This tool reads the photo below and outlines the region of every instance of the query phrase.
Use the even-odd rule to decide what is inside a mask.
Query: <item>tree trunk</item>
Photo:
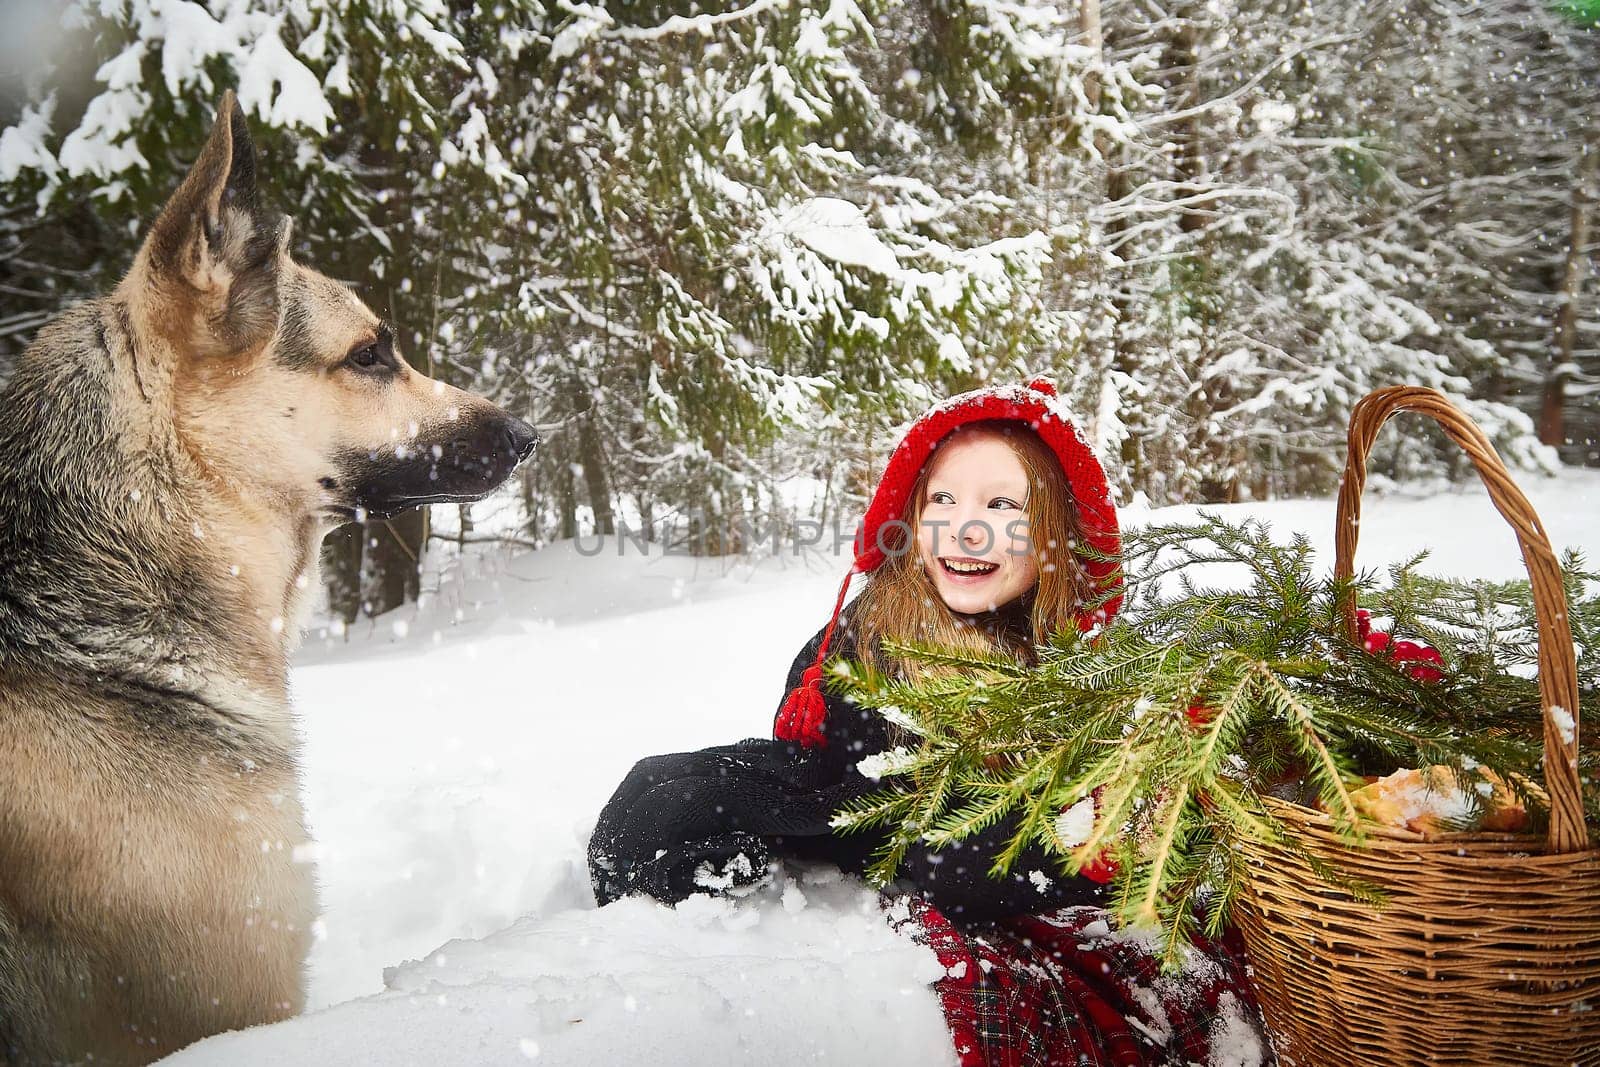
[[[731,479],[722,472],[726,470],[727,440],[720,431],[713,439],[710,451],[716,462],[718,471],[713,480],[714,490],[707,495],[706,534],[704,541],[704,554],[711,556],[737,555],[747,550],[742,528],[744,494],[740,487],[731,483]]]
[[[579,462],[587,489],[589,502],[593,513],[596,534],[610,535],[615,533],[614,515],[603,447],[593,407],[579,415]]]
[[[1131,348],[1127,333],[1128,324],[1134,313],[1128,287],[1127,268],[1118,266],[1111,287],[1111,303],[1114,320],[1111,327],[1112,349],[1111,367],[1130,379],[1137,379],[1139,373],[1138,356]],[[1118,149],[1115,160],[1107,159],[1106,198],[1109,203],[1118,203],[1131,195],[1134,187],[1123,149]],[[1122,465],[1131,484],[1135,487],[1142,487],[1144,480],[1144,455],[1141,448],[1142,436],[1137,432],[1129,432],[1124,436],[1120,446]],[[1105,228],[1108,241],[1115,239],[1128,226],[1125,220],[1118,218],[1110,221]],[[1123,259],[1120,250],[1113,250],[1109,255],[1119,263]]]
[[[458,514],[457,518],[458,528],[458,554],[464,555],[468,539],[467,535],[472,532],[473,526],[470,504],[462,503],[457,505]]]
[[[642,533],[647,542],[654,542],[656,538],[656,532],[654,528],[654,505],[649,495],[644,492],[634,494]]]
[[[377,616],[415,599],[420,591],[420,560],[427,537],[427,508],[417,508],[405,511],[389,519],[369,519],[365,525],[365,562],[363,578],[364,609],[369,616]]]
[[[352,522],[343,525],[332,531],[324,540],[321,551],[321,567],[328,595],[330,613],[348,626],[355,621],[361,610],[361,579],[364,536],[362,524]]]
[[[1181,79],[1178,109],[1195,109],[1200,103],[1198,32],[1192,13],[1188,12],[1182,20],[1181,27],[1169,47],[1166,62],[1175,75]],[[1198,181],[1203,169],[1203,118],[1197,111],[1181,128],[1175,165],[1180,182],[1179,195],[1186,199],[1197,196],[1200,191]],[[1184,207],[1179,220],[1180,229],[1187,234],[1203,228],[1207,220],[1196,204]]]
[[[1209,293],[1214,285],[1209,269],[1211,237],[1203,231],[1216,216],[1206,195],[1208,152],[1220,147],[1210,144],[1202,105],[1200,20],[1204,15],[1204,5],[1192,4],[1185,7],[1178,31],[1168,48],[1167,63],[1179,89],[1179,109],[1191,111],[1178,133],[1174,169],[1180,197],[1188,201],[1179,212],[1178,225],[1183,234],[1195,235],[1185,262],[1192,270],[1188,283],[1198,297]],[[1249,467],[1244,440],[1230,437],[1226,430],[1214,435],[1209,430],[1215,413],[1233,407],[1238,398],[1232,379],[1212,374],[1197,394],[1195,448],[1210,470],[1201,477],[1196,488],[1204,503],[1236,502],[1240,496],[1240,471]],[[1205,326],[1197,371],[1203,374],[1217,356],[1210,329],[1218,315],[1209,300],[1200,299],[1195,313]]]
[[[1591,203],[1588,186],[1594,179],[1600,154],[1600,146],[1588,146],[1572,194],[1569,248],[1566,259],[1562,291],[1562,303],[1557,318],[1552,366],[1545,380],[1539,425],[1540,441],[1557,448],[1566,443],[1564,414],[1566,381],[1572,374],[1577,341],[1579,298],[1584,280]]]
[[[538,491],[540,464],[536,461],[523,464],[518,470],[524,514],[523,532],[529,540],[538,543],[542,537],[543,529],[539,507],[539,495]]]
[[[576,511],[576,485],[571,463],[563,460],[556,464],[555,474],[557,503],[559,514],[559,538],[566,540],[576,539],[579,532]]]
[[[1102,96],[1102,73],[1105,61],[1105,45],[1100,0],[1082,0],[1079,25],[1084,46],[1094,52],[1093,69],[1083,84],[1090,112],[1100,111]],[[1112,319],[1110,330],[1112,348],[1110,368],[1131,378],[1137,375],[1137,359],[1128,350],[1124,335],[1124,326],[1133,312],[1122,279],[1123,268],[1116,268],[1109,288]],[[1131,194],[1133,187],[1124,148],[1112,149],[1106,136],[1099,133],[1094,142],[1105,168],[1105,203],[1116,204]],[[1121,442],[1120,451],[1123,467],[1129,480],[1137,486],[1141,480],[1142,457],[1137,433],[1128,433]],[[1126,229],[1128,223],[1120,218],[1113,218],[1106,223],[1105,236],[1109,243]],[[1109,257],[1119,262],[1122,258],[1120,250],[1112,250]]]
[[[1099,0],[1082,0],[1080,10],[1080,27],[1084,47],[1093,51],[1096,58],[1095,65],[1085,77],[1083,86],[1090,113],[1099,111],[1101,97],[1101,67],[1103,63],[1103,35]]]

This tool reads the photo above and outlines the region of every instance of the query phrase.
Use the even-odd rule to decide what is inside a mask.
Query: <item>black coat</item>
[[[635,765],[601,813],[588,850],[596,898],[602,904],[638,891],[674,903],[697,891],[716,891],[761,880],[773,855],[831,862],[850,873],[861,873],[888,835],[885,829],[835,833],[828,822],[844,803],[884,788],[856,771],[856,761],[892,748],[886,722],[874,709],[862,708],[834,694],[826,694],[825,746],[806,749],[795,743],[759,738],[695,752],[648,757]],[[953,919],[986,920],[1102,900],[1103,888],[1090,880],[1066,875],[1039,845],[1029,844],[1006,879],[989,878],[987,870],[1017,827],[1013,817],[942,851],[917,842],[909,850],[899,873],[905,884]],[[802,672],[813,663],[822,637],[820,630],[793,660],[783,695],[800,684]],[[855,654],[844,619],[832,645],[844,659]]]

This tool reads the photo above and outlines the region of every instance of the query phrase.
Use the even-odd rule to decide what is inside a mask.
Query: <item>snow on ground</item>
[[[936,960],[889,930],[874,893],[818,868],[803,887],[795,881],[734,904],[701,896],[670,910],[641,898],[623,900],[603,910],[570,908],[546,916],[530,915],[482,940],[451,941],[426,957],[387,972],[388,992],[266,1028],[213,1038],[167,1062],[273,1067],[278,1064],[516,1064],[534,1060],[551,1064],[850,1063],[935,1065],[955,1062],[938,1006],[926,990],[941,972]]]
[[[305,733],[306,792],[324,904],[311,964],[311,1012],[285,1024],[209,1039],[172,1059],[181,1064],[416,1063],[682,1064],[708,1062],[953,1063],[931,984],[939,969],[931,954],[892,935],[864,889],[821,871],[790,871],[785,882],[738,901],[695,900],[674,910],[638,899],[595,910],[583,855],[594,816],[637,757],[721,743],[767,732],[793,655],[824,620],[847,559],[814,553],[732,565],[587,539],[531,552],[436,553],[423,603],[336,636],[313,630],[300,654],[293,685]],[[1357,566],[1376,569],[1428,546],[1435,573],[1508,579],[1522,574],[1514,538],[1477,486],[1427,495],[1367,493]],[[1600,560],[1600,471],[1571,471],[1523,483],[1558,547],[1575,546]],[[1225,517],[1262,516],[1281,533],[1305,530],[1331,565],[1332,502],[1310,499],[1216,507]],[[1126,525],[1192,518],[1196,507],[1126,510]]]

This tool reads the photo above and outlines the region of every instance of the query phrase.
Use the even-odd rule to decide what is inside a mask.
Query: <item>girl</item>
[[[833,834],[828,820],[847,801],[882,788],[862,768],[897,742],[883,716],[822,691],[823,664],[833,655],[914,677],[928,668],[885,655],[884,638],[911,639],[978,650],[1000,649],[1031,663],[1038,645],[1071,625],[1087,630],[1110,619],[1120,605],[1119,534],[1102,468],[1056,404],[1050,382],[1036,379],[1025,387],[983,389],[954,398],[918,419],[894,452],[867,512],[832,617],[794,661],[772,739],[647,759],[635,766],[602,813],[590,845],[591,872],[600,904],[636,891],[673,903],[696,891],[722,890],[764,879],[775,856],[830,862],[855,874],[864,870],[888,831]],[[1235,956],[1218,946],[1196,951],[1184,976],[1162,976],[1141,940],[1113,935],[1100,904],[1110,872],[1091,868],[1072,878],[1038,845],[1029,845],[1006,879],[990,878],[987,867],[1017,827],[1006,821],[947,850],[913,844],[899,874],[910,906],[889,910],[897,923],[932,946],[947,969],[937,988],[962,1066],[1207,1062],[1217,1050],[1239,1064],[1266,1060],[1255,1009]],[[859,598],[844,608],[851,577],[869,576]]]

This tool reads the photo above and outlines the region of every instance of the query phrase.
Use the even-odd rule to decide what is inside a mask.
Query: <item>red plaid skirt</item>
[[[961,1067],[1030,1067],[1199,1064],[1214,1067],[1253,1067],[1273,1062],[1239,952],[1234,946],[1202,943],[1187,952],[1180,973],[1162,974],[1155,944],[1147,937],[1113,932],[1104,909],[1080,907],[961,928],[920,899],[892,905],[891,919],[901,931],[933,948],[947,973],[936,985]]]

